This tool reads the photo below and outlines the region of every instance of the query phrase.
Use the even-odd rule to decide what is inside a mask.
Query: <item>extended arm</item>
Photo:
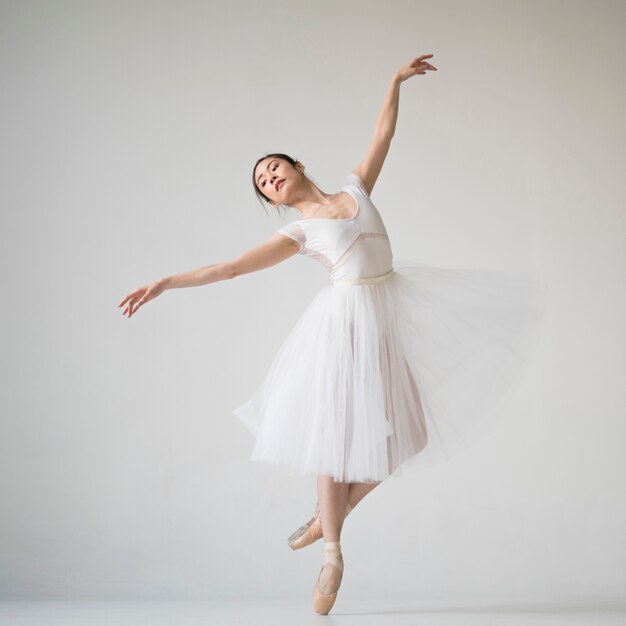
[[[299,251],[300,247],[297,242],[278,233],[274,233],[267,241],[241,254],[233,260],[206,266],[183,273],[165,277],[138,288],[129,294],[119,303],[118,307],[128,304],[121,314],[128,314],[128,318],[143,304],[155,298],[167,289],[202,286],[266,268],[285,260]]]
[[[398,116],[400,85],[410,77],[419,74],[424,74],[428,69],[437,70],[434,66],[423,60],[434,56],[430,54],[417,57],[406,66],[395,72],[376,122],[374,137],[362,162],[353,170],[363,181],[370,196],[388,153],[391,141],[394,135]]]
[[[163,279],[165,289],[185,287],[200,286],[227,279],[231,279],[237,276],[267,268],[281,262],[298,252],[299,247],[296,242],[281,235],[274,233],[267,241],[241,254],[232,260],[207,266],[188,272],[167,277]]]

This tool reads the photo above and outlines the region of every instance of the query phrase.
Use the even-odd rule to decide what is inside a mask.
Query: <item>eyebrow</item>
[[[269,169],[269,168],[274,161],[276,161],[276,159],[274,159],[270,161],[266,167],[266,170]],[[257,183],[258,183],[260,178],[263,174],[262,172],[258,177],[257,179]]]

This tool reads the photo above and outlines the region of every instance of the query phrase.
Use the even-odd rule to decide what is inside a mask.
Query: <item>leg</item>
[[[371,491],[383,481],[381,481],[366,483],[362,482],[354,483],[350,483],[349,490],[347,501],[350,507],[353,508]]]
[[[332,476],[318,475],[317,483],[318,491],[318,499],[323,532],[323,537],[325,544],[329,542],[340,542],[341,531],[345,517],[346,505],[350,484],[335,482]],[[326,594],[333,594],[338,588],[341,581],[341,573],[335,566],[323,566],[318,582],[321,593]]]
[[[319,474],[317,479],[318,499],[323,531],[323,536],[325,541],[339,541],[342,527],[345,517],[346,504],[350,485],[346,483],[335,482],[332,476],[323,475]]]
[[[289,536],[287,541],[289,546],[294,550],[298,550],[311,544],[323,536],[318,495],[318,500],[315,513],[313,517]],[[375,487],[381,482],[369,483],[350,483],[348,486],[348,496],[344,511],[344,520],[360,500]],[[324,480],[324,476],[320,476],[317,481]],[[325,488],[322,486],[321,491],[318,486],[319,494]]]

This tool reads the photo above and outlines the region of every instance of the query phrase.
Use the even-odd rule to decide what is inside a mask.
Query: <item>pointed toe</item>
[[[319,515],[310,520],[291,535],[288,539],[288,545],[294,550],[300,549],[309,545],[321,538],[322,534],[321,520]]]
[[[343,579],[344,561],[340,552],[325,557],[326,562],[322,567],[319,573],[313,589],[312,608],[318,614],[323,615],[327,615],[334,605]],[[323,594],[319,587],[319,581],[324,567],[330,565],[340,570],[339,582],[336,590],[330,594]]]

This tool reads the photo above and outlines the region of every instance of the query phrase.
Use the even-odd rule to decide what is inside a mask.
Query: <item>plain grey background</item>
[[[626,579],[624,476],[625,410],[625,85],[624,2],[539,1],[535,2],[307,2],[237,2],[1,2],[0,45],[2,361],[0,595],[7,598],[236,598],[308,596],[323,556],[321,543],[293,554],[285,538],[314,513],[315,476],[292,477],[283,468],[249,462],[252,438],[231,411],[253,394],[280,344],[317,291],[330,280],[322,267],[299,255],[261,272],[204,287],[169,291],[128,320],[116,306],[126,293],[152,280],[232,258],[267,239],[284,221],[258,203],[251,187],[252,165],[264,153],[282,150],[301,160],[324,192],[334,192],[365,155],[392,73],[417,55],[431,53],[438,71],[402,83],[396,136],[372,197],[384,218],[397,256],[439,266],[536,270],[550,286],[551,299],[536,358],[498,426],[481,444],[449,464],[378,486],[347,519],[342,539],[347,575],[341,591],[345,598],[371,594],[426,603],[556,603],[568,606],[614,606],[622,602]]]

